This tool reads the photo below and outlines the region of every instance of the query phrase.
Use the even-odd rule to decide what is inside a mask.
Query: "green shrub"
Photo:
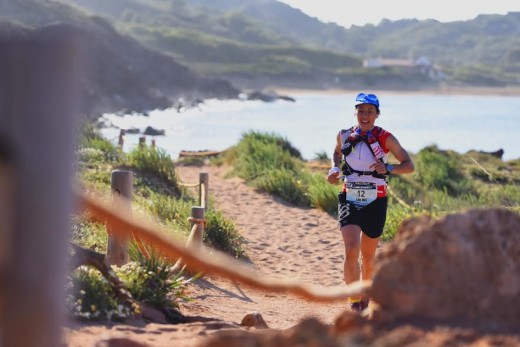
[[[236,174],[240,177],[248,181],[252,180],[263,175],[270,170],[275,169],[295,172],[297,166],[295,161],[287,151],[283,151],[276,144],[270,143],[269,144],[258,142],[241,142],[239,145],[240,151],[235,164]]]
[[[384,231],[381,238],[384,241],[388,241],[393,239],[397,233],[398,229],[400,225],[404,220],[416,217],[422,214],[427,214],[432,215],[432,214],[423,209],[422,202],[417,200],[412,206],[406,206],[397,202],[390,196],[385,226]]]
[[[92,163],[100,163],[104,161],[105,159],[104,152],[99,149],[88,147],[86,148],[81,148],[76,152],[77,160],[81,162]]]
[[[265,192],[281,197],[288,202],[298,206],[309,207],[311,203],[308,194],[307,194],[302,180],[296,176],[294,172],[286,169],[272,169],[267,171],[261,176],[257,178],[253,181],[254,186],[259,190]]]
[[[209,246],[231,255],[237,258],[243,257],[245,256],[245,252],[242,246],[243,239],[237,230],[234,221],[225,217],[220,211],[208,210],[207,215],[206,213],[207,224],[205,228],[204,238],[204,242]]]
[[[71,238],[72,242],[86,248],[96,251],[96,252],[106,254],[107,246],[107,232],[105,224],[93,219],[87,214],[72,215]]]
[[[205,163],[205,159],[201,157],[190,156],[192,157],[186,157],[180,158],[177,163],[183,166],[193,166],[200,167],[204,165]]]
[[[157,256],[153,256],[149,259],[146,259],[140,263],[134,262],[130,262],[120,267],[113,267],[116,274],[135,300],[148,304],[158,309],[165,308],[178,307],[178,299],[184,297],[185,283],[184,278],[179,274],[173,274],[169,271],[170,265]]]
[[[139,146],[130,151],[127,156],[128,165],[135,169],[147,173],[152,173],[158,178],[170,184],[175,187],[178,187],[178,182],[173,161],[167,152],[160,148],[154,148],[146,146],[142,147]]]
[[[341,186],[330,185],[322,174],[308,174],[303,177],[306,177],[308,197],[312,207],[318,208],[333,215],[337,215],[338,201],[338,193],[340,190]]]
[[[415,165],[416,169],[414,175],[417,180],[428,188],[444,191],[451,195],[473,191],[473,187],[470,181],[464,178],[462,172],[458,170],[459,165],[456,160],[438,150],[436,146],[431,146],[423,149],[415,156]]]
[[[319,152],[315,153],[315,155],[314,159],[317,160],[330,160],[330,158],[327,152],[323,151],[321,152]]]
[[[94,139],[107,141],[102,136],[100,133],[99,128],[96,127],[94,123],[86,121],[82,121],[79,126],[76,130],[76,140],[75,147],[79,148],[90,147],[89,141]]]
[[[100,165],[94,169],[88,170],[86,169],[79,172],[78,176],[80,180],[83,184],[88,184],[89,188],[94,188],[92,189],[99,190],[110,191],[111,181],[111,175],[112,167],[104,167]]]
[[[99,271],[93,268],[85,266],[81,266],[74,271],[68,279],[65,304],[68,311],[74,318],[82,320],[123,320],[132,316],[138,311],[138,307],[130,307],[118,299],[107,280],[103,277]]]
[[[273,134],[264,134],[252,131],[244,135],[238,144],[232,151],[228,151],[227,155],[232,161],[235,169],[234,173],[248,182],[261,191],[267,192],[280,197],[291,203],[301,206],[310,206],[310,201],[300,174],[303,167],[300,152],[296,149],[285,139],[280,136]]]
[[[159,219],[160,222],[170,225],[175,225],[178,229],[189,230],[189,223],[187,220],[191,213],[191,207],[195,204],[193,200],[185,199],[176,199],[167,195],[150,192],[148,197],[141,202],[151,214]]]
[[[121,150],[108,140],[102,137],[98,129],[92,123],[83,123],[79,129],[78,140],[76,146],[76,152],[79,161],[90,162],[94,160],[94,162],[99,162],[103,160],[108,161],[118,161],[122,154]]]
[[[243,134],[238,146],[259,143],[267,145],[273,144],[283,152],[288,152],[292,158],[293,157],[302,160],[301,152],[296,148],[285,138],[275,133],[266,133],[254,131],[250,131]]]
[[[150,213],[158,218],[160,222],[168,226],[168,229],[185,236],[189,235],[191,228],[188,218],[191,214],[191,208],[196,203],[192,200],[174,199],[168,196],[152,193],[149,199],[146,199],[147,209]],[[204,242],[209,246],[236,257],[243,257],[245,253],[241,246],[242,240],[233,221],[227,218],[219,211],[210,209],[206,214],[207,224],[205,228],[204,238]]]

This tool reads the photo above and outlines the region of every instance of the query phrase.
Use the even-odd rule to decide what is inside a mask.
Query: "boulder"
[[[490,155],[500,159],[502,159],[503,153],[504,155],[504,150],[502,149],[501,149],[494,151],[490,152],[484,151],[479,151],[479,153]]]
[[[156,129],[150,126],[147,126],[143,133],[144,135],[157,136],[164,136],[165,134],[165,130],[163,129]]]
[[[307,346],[317,346],[338,347],[342,346],[334,335],[330,334],[330,327],[326,325],[314,318],[308,318],[303,320],[298,325],[282,331],[264,330],[261,334],[241,330],[221,331],[214,333],[205,341],[198,345],[198,347],[242,347],[246,346],[267,347]]]
[[[260,329],[267,329],[269,328],[267,324],[261,314],[256,312],[251,312],[253,313],[248,313],[242,320],[240,325]]]
[[[390,313],[394,317],[420,317],[437,321],[453,321],[473,323],[482,323],[488,326],[507,326],[520,327],[520,216],[506,209],[495,208],[486,210],[471,210],[464,213],[451,215],[435,220],[425,216],[403,222],[394,241],[385,246],[377,262],[370,294],[382,312]]]

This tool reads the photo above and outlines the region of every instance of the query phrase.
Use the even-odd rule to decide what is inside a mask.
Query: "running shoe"
[[[363,298],[349,298],[349,300],[348,300],[351,310],[360,313],[367,308],[368,308],[370,300],[370,299],[365,297]]]
[[[363,311],[361,299],[359,298],[349,298],[348,300],[350,307],[351,310],[359,313]]]

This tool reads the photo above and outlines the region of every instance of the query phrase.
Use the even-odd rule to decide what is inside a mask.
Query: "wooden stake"
[[[76,133],[75,129],[81,76],[83,69],[82,35],[69,25],[55,24],[33,31],[21,29],[0,36],[0,118],[0,136],[13,150],[8,166],[12,173],[3,176],[13,185],[0,188],[3,199],[8,199],[12,209],[1,213],[7,220],[0,221],[6,229],[1,230],[9,252],[3,262],[1,285],[4,305],[0,309],[0,346],[27,346],[38,347],[63,345],[62,336],[65,278],[67,266],[67,247],[70,234],[70,216],[72,209],[71,179],[73,170],[73,137]]]
[[[111,176],[111,203],[113,208],[131,218],[132,212],[133,177],[133,173],[131,171],[123,170],[113,170]],[[128,248],[129,238],[115,235],[110,224],[107,224],[108,235],[107,256],[107,261],[108,265],[113,265],[122,266],[128,262]]]
[[[209,173],[205,172],[201,172],[200,174],[199,172],[199,204],[203,207],[205,211],[207,211],[209,206]]]

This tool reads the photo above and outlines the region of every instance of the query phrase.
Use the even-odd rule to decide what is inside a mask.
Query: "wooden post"
[[[13,153],[9,150],[9,145],[0,139],[0,221],[2,221],[0,224],[0,313],[2,313],[2,317],[0,317],[0,326],[4,325],[6,317],[3,317],[7,300],[7,280],[13,255],[12,249],[14,234],[14,218],[16,214],[13,204],[15,200],[15,191],[16,179]],[[0,336],[0,345],[3,345],[2,341]]]
[[[152,138],[151,143],[152,148],[154,148],[155,150],[156,146],[156,141],[157,140],[153,139]]]
[[[209,207],[209,173],[205,172],[201,172],[200,174],[199,172],[199,204],[203,207],[205,211],[207,211]]]
[[[132,211],[132,206],[133,174],[131,171],[123,170],[113,170],[111,177],[111,204],[114,209],[126,215],[131,219]],[[128,237],[123,237],[115,235],[111,225],[107,225],[108,234],[107,257],[107,261],[108,265],[115,265],[120,266],[126,264],[128,261]]]
[[[139,137],[139,147],[143,148],[144,147],[146,146],[146,137],[142,136],[143,137]]]
[[[205,216],[205,209],[200,206],[192,206],[191,214],[192,220],[192,228],[190,234],[186,243],[186,247],[194,252],[200,252],[203,247],[203,238],[205,226],[204,220]],[[184,262],[182,258],[179,258],[175,265],[171,268],[170,272],[177,272],[181,270],[184,265]]]
[[[192,227],[191,232],[186,244],[186,247],[196,251],[202,247],[203,243],[203,236],[205,227],[203,222],[198,222],[204,220],[205,214],[205,209],[200,206],[192,206],[191,217],[196,221],[192,221]]]
[[[124,143],[124,137],[126,134],[126,130],[122,129],[120,131],[118,142],[119,147],[122,149],[123,149]]]
[[[3,255],[0,277],[0,291],[4,305],[0,306],[0,346],[25,346],[42,347],[63,345],[62,330],[64,319],[65,282],[67,266],[67,247],[70,234],[70,219],[73,203],[71,188],[73,173],[73,139],[78,111],[79,90],[83,66],[82,35],[70,25],[56,24],[35,30],[19,29],[0,35],[0,118],[0,146],[10,148],[11,158],[2,162],[4,172],[0,189],[3,204],[8,201],[10,208],[2,211],[2,242],[8,242],[2,247],[9,251]]]

